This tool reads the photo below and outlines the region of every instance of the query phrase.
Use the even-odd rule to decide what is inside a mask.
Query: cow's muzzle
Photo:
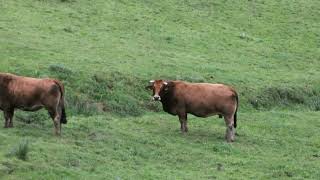
[[[153,98],[154,101],[160,101],[161,99],[162,98],[158,95],[154,95]]]

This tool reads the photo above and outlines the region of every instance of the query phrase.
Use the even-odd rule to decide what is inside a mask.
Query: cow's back
[[[27,77],[18,76],[9,74],[5,74],[7,79],[5,86],[2,86],[3,90],[6,91],[6,96],[2,96],[2,102],[3,106],[12,106],[23,109],[28,110],[37,109],[41,107],[43,99],[50,94],[54,94],[59,93],[59,89],[52,80],[48,79],[39,79]],[[0,74],[1,75],[4,77],[4,75]]]
[[[175,90],[176,97],[178,97],[181,102],[180,106],[184,106],[187,112],[201,117],[205,117],[223,112],[224,113],[229,113],[224,111],[232,110],[235,105],[235,99],[236,93],[234,89],[226,85],[220,84],[198,83],[175,82],[176,85]]]

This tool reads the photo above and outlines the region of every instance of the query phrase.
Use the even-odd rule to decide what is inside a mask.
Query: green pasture
[[[53,136],[53,124],[44,110],[34,113],[17,112],[14,121],[15,128],[9,129],[0,128],[0,179],[212,179],[319,179],[320,173],[320,1],[316,0],[177,0],[153,1],[149,0],[0,0],[0,72],[8,72],[25,76],[58,78],[65,84],[68,122],[63,128],[61,137]],[[240,104],[236,142],[229,144],[224,141],[225,126],[223,120],[216,117],[203,119],[189,116],[189,134],[180,134],[178,118],[164,113],[160,104],[150,101],[151,93],[144,89],[150,79],[183,80],[193,82],[225,83],[236,88],[240,96]]]

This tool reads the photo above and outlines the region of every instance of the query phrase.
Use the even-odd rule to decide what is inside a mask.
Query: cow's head
[[[168,84],[170,84],[166,81],[162,80],[151,80],[150,79],[148,87],[147,85],[146,88],[146,89],[153,90],[152,99],[155,101],[160,101],[161,99],[162,94],[164,94],[167,90],[168,92]]]

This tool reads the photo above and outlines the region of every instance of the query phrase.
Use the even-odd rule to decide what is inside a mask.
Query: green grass
[[[319,153],[320,67],[320,1],[314,0],[295,1],[283,0],[219,0],[215,1],[165,0],[161,1],[139,0],[11,0],[0,2],[0,71],[35,77],[53,77],[62,80],[66,87],[67,111],[70,122],[63,127],[63,135],[59,138],[53,136],[53,125],[46,112],[30,113],[18,112],[15,117],[15,129],[0,129],[0,178],[7,179],[90,179],[262,179],[279,178],[318,179],[320,169]],[[150,92],[143,90],[149,80],[159,78],[184,80],[194,82],[220,82],[232,85],[240,92],[239,136],[234,144],[226,144],[223,139],[225,130],[223,120],[214,117],[205,119],[190,117],[190,132],[186,135],[180,134],[178,119],[162,112],[160,104],[150,102]],[[23,140],[29,142],[26,162],[8,154]]]
[[[242,179],[254,178],[263,179],[293,177],[297,179],[305,178],[316,179],[319,175],[319,150],[320,146],[318,118],[320,114],[313,112],[285,112],[269,111],[271,112],[240,113],[240,117],[237,141],[231,144],[224,142],[225,125],[223,121],[217,118],[199,119],[192,116],[189,121],[190,132],[184,135],[179,132],[179,124],[177,118],[167,115],[158,115],[150,114],[139,117],[125,118],[121,119],[111,116],[100,116],[88,117],[74,116],[70,118],[70,123],[63,127],[63,136],[59,138],[55,137],[50,133],[53,129],[51,121],[45,121],[44,125],[19,123],[15,129],[1,130],[1,174],[7,179],[23,178],[28,179],[35,179],[39,177],[47,179],[57,179],[67,177],[78,179],[98,178],[117,179],[209,179],[215,178]],[[30,141],[29,159],[25,162],[12,158],[5,158],[4,153],[10,150],[22,136]],[[13,169],[11,173],[6,173],[9,168]]]
[[[26,161],[28,158],[29,146],[29,142],[27,140],[23,140],[16,146],[18,147],[13,148],[8,154],[8,156],[16,156],[18,159]]]

